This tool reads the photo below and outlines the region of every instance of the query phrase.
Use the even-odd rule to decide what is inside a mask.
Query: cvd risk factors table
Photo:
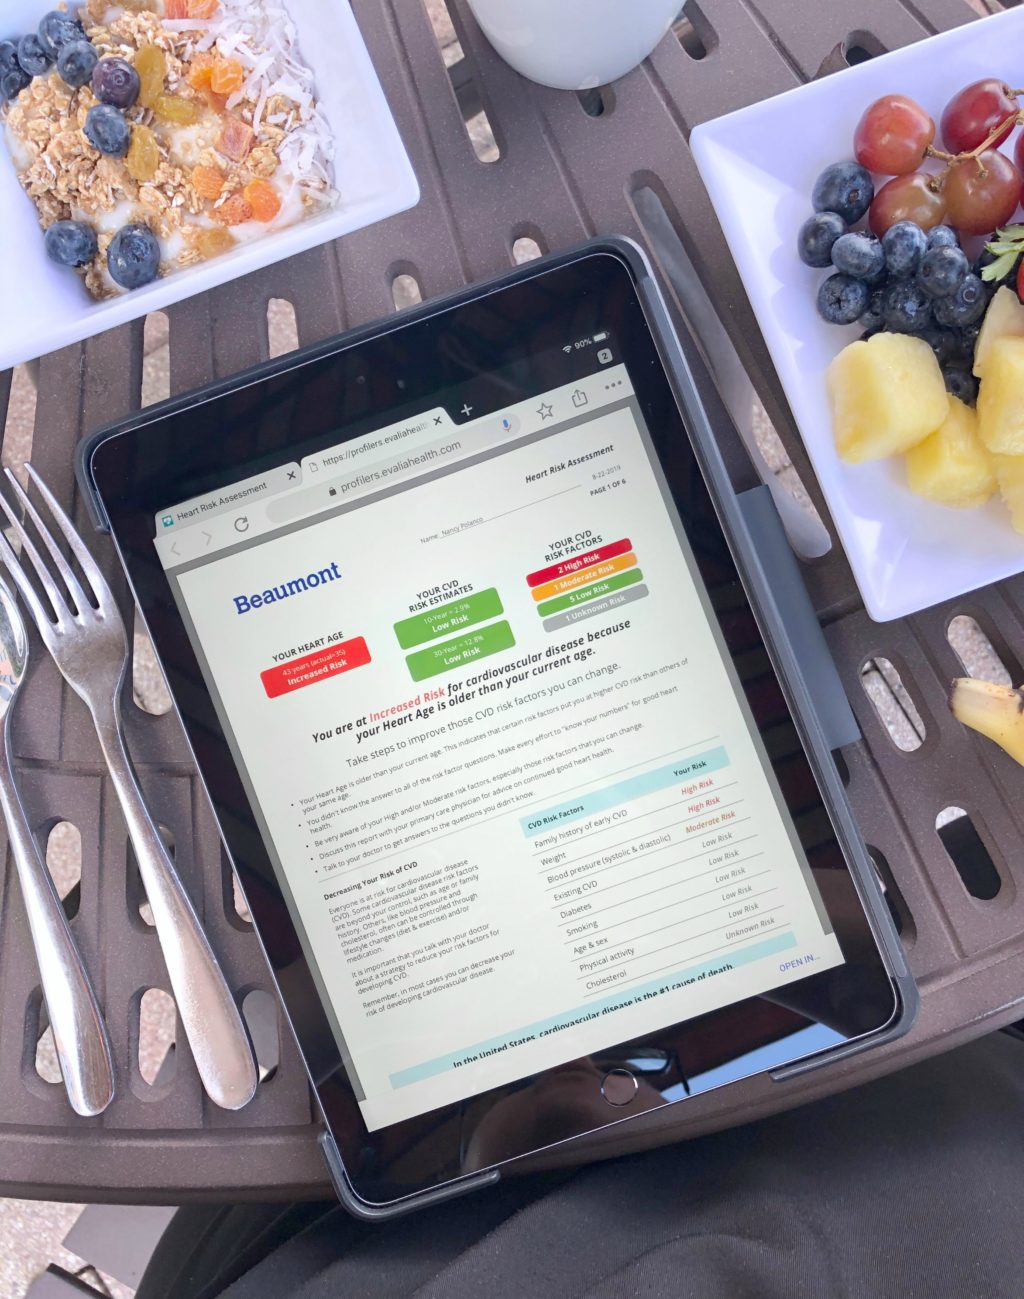
[[[715,957],[741,961],[745,948],[763,955],[765,939],[787,930],[785,893],[768,857],[725,747],[712,736],[682,757],[526,815],[519,824],[529,839],[544,900],[583,1000]]]

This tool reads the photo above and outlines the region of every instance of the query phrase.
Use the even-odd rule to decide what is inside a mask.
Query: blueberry
[[[972,324],[961,328],[956,331],[958,343],[958,353],[964,359],[972,369],[979,335],[981,331],[983,322],[979,320]]]
[[[17,57],[17,44],[11,40],[5,39],[0,41],[0,72],[10,71],[19,68]]]
[[[161,258],[161,252],[158,240],[146,226],[141,224],[129,224],[118,231],[113,238],[107,251],[108,269],[112,279],[123,288],[134,289],[149,283],[157,277]]]
[[[916,274],[927,247],[925,232],[916,223],[909,221],[900,221],[891,226],[882,237],[882,244],[885,254],[888,271],[894,278],[908,278]]]
[[[948,392],[966,404],[972,406],[976,403],[978,392],[978,382],[967,366],[958,364],[947,364],[942,371],[946,388]]]
[[[960,356],[960,339],[957,332],[950,329],[937,326],[929,326],[921,331],[920,337],[929,344],[935,354],[936,358],[941,365]]]
[[[894,332],[919,333],[933,323],[931,301],[921,288],[912,280],[898,280],[889,286],[886,297],[885,310],[885,319],[887,328]]]
[[[89,81],[98,58],[95,48],[86,39],[65,44],[58,55],[57,64],[58,73],[67,85],[78,90]]]
[[[837,270],[858,279],[862,279],[870,283],[876,283],[885,275],[885,257],[879,240],[870,234],[855,232],[842,235],[832,247],[832,262]]]
[[[948,246],[939,246],[928,250],[922,259],[917,275],[917,282],[932,298],[944,298],[954,293],[963,279],[968,274],[970,267],[967,257],[960,249]]]
[[[121,109],[126,109],[134,105],[140,92],[140,78],[134,67],[123,58],[107,57],[97,63],[92,75],[92,91],[100,101]]]
[[[17,56],[18,62],[23,71],[31,77],[42,76],[47,72],[53,61],[40,42],[38,37],[33,33],[22,37],[19,42]]]
[[[84,33],[80,23],[70,14],[58,11],[50,11],[40,21],[37,32],[39,43],[52,61],[56,60],[59,51],[66,44],[83,39]]]
[[[14,100],[31,82],[31,78],[19,68],[4,70],[0,76],[0,97],[4,100]]]
[[[63,220],[55,223],[46,230],[44,237],[46,252],[52,260],[64,266],[81,267],[93,260],[97,252],[97,236],[92,227],[82,222],[70,220]]]
[[[874,186],[869,172],[858,163],[851,161],[832,164],[818,177],[812,192],[812,202],[815,212],[830,211],[836,213],[851,225],[858,221],[868,210],[874,197]]]
[[[939,225],[927,232],[926,239],[928,248],[949,247],[955,248],[959,247],[959,240],[955,230],[945,225]]]
[[[821,284],[817,297],[817,306],[820,314],[827,322],[839,325],[854,324],[868,307],[871,293],[867,284],[844,274],[838,273],[829,277]]]
[[[885,287],[873,289],[870,295],[868,306],[859,319],[859,324],[870,333],[878,332],[882,328],[885,318],[885,306],[887,291]]]
[[[126,156],[130,144],[131,128],[120,110],[106,104],[99,104],[93,106],[88,112],[84,129],[84,133],[91,144],[102,154],[120,158]]]
[[[934,305],[935,318],[939,324],[952,327],[961,327],[971,325],[980,319],[988,306],[988,295],[984,284],[978,276],[971,272],[963,277],[954,293],[948,297],[935,300]]]
[[[798,237],[798,255],[806,265],[817,268],[823,268],[831,265],[831,254],[834,243],[847,232],[846,222],[834,212],[821,212],[816,214],[807,220],[801,228]]]

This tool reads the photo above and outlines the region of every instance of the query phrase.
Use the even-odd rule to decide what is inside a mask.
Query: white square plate
[[[938,35],[698,127],[691,137],[692,147],[825,496],[869,614],[879,622],[904,616],[1024,570],[1024,537],[1012,530],[1006,508],[997,500],[980,509],[962,512],[927,502],[909,492],[901,459],[850,466],[835,453],[824,374],[833,357],[862,331],[829,325],[818,318],[814,295],[826,273],[803,266],[795,251],[799,227],[811,212],[810,194],[816,177],[829,163],[851,157],[853,131],[866,106],[885,93],[904,93],[919,101],[938,122],[945,104],[962,86],[991,75],[1021,85],[1024,9],[1015,9]]]
[[[286,0],[298,33],[300,55],[313,72],[320,106],[331,127],[335,145],[334,178],[341,201],[319,216],[239,247],[212,261],[182,270],[135,291],[99,304],[92,300],[77,274],[48,261],[33,203],[22,190],[6,148],[0,145],[0,251],[5,309],[0,315],[0,370],[99,333],[329,241],[413,206],[419,199],[419,186],[347,0]],[[1,36],[34,30],[41,16],[54,6],[52,0],[2,0]]]

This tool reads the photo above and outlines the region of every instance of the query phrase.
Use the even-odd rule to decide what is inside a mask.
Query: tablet
[[[522,269],[487,285],[146,412],[92,440],[80,465],[85,486],[118,548],[162,664],[324,1113],[331,1170],[350,1205],[369,1214],[493,1180],[521,1158],[746,1076],[863,1047],[908,1027],[912,1000],[896,940],[782,628],[643,262],[633,246],[613,240]]]

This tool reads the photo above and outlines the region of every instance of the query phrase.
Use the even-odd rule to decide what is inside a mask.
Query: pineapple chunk
[[[984,444],[991,452],[1013,455],[1024,455],[1024,338],[1002,338],[993,342],[985,361],[985,376],[981,384],[977,408],[979,424],[979,433]]]
[[[994,455],[993,459],[998,483],[1002,497],[1010,511],[1012,525],[1019,533],[1024,533],[1024,456]]]
[[[996,488],[996,478],[991,458],[978,437],[976,412],[957,398],[950,396],[948,417],[940,428],[907,453],[906,462],[909,486],[918,495],[945,505],[961,508],[971,508],[981,505],[991,497]]]
[[[834,434],[839,455],[852,464],[906,452],[936,430],[947,418],[948,402],[941,371],[932,348],[921,339],[908,335],[880,332],[867,341],[857,341],[847,346],[832,362],[827,373],[827,383],[834,416]]]
[[[1004,285],[997,291],[988,307],[976,345],[973,368],[974,376],[983,377],[985,365],[992,347],[997,340],[1008,337],[1024,337],[1024,306],[1014,291]]]

